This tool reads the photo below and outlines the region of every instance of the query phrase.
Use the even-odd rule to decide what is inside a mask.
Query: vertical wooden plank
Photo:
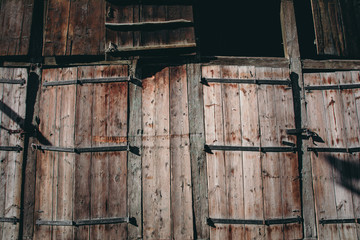
[[[6,159],[6,152],[1,150],[0,155],[0,216],[3,217],[4,215],[5,193],[6,187],[5,169]],[[6,134],[5,130],[0,128],[0,144],[4,146],[8,145],[7,144],[7,141]],[[7,74],[7,69],[5,68],[0,68],[0,78],[5,78]],[[4,89],[4,84],[0,84],[0,100],[3,101],[4,99],[3,93]],[[3,231],[4,227],[4,223],[0,223],[0,239],[2,240]],[[3,112],[4,111],[0,111],[0,124],[3,125],[4,123],[2,118]]]
[[[58,0],[49,0],[47,4],[46,14],[45,16],[44,39],[43,52],[44,56],[65,55],[67,47],[67,37],[68,33],[69,19],[71,0],[66,0],[62,1]]]
[[[209,212],[209,218],[228,218],[228,213],[226,203],[226,182],[224,160],[224,151],[214,151],[214,154],[206,154],[207,162],[208,184]],[[224,145],[223,118],[223,113],[221,84],[217,83],[211,83],[210,86],[206,86],[203,88],[204,94],[204,106],[205,128],[205,134],[206,144],[213,145]],[[210,239],[227,239],[229,235],[229,225],[219,225],[215,228],[211,228],[210,235]],[[221,70],[219,66],[208,66],[202,68],[202,77],[213,78],[220,78]]]
[[[283,217],[283,212],[282,185],[280,159],[279,153],[261,153],[262,174],[264,205],[264,219],[278,219]],[[258,101],[261,138],[261,147],[268,147],[279,146],[279,135],[278,137],[279,126],[282,126],[283,122],[279,121],[277,113],[277,109],[283,107],[282,102],[276,101],[275,85],[259,85],[258,90]],[[266,238],[273,239],[283,239],[283,225],[265,226],[266,234]],[[256,68],[256,78],[259,79],[273,79],[271,78],[280,79],[274,76],[271,68]]]
[[[250,152],[243,152],[243,159],[244,183],[244,195],[245,215],[245,219],[263,219],[263,205],[262,180],[261,176],[262,168],[261,164],[260,153]],[[257,85],[244,85],[240,87],[241,120],[242,126],[242,138],[243,146],[260,146],[260,133],[257,90]],[[246,238],[262,238],[265,230],[263,226],[255,226],[247,225],[245,229]],[[256,75],[255,68],[253,67],[239,67],[239,77],[243,78],[254,79]]]
[[[143,5],[141,8],[141,22],[148,22],[165,21],[166,19],[167,6],[163,5]],[[162,45],[167,43],[167,31],[165,30],[160,30],[158,31],[145,31],[141,33],[141,46],[155,46]]]
[[[210,237],[209,232],[209,227],[207,226],[206,219],[209,215],[207,186],[206,155],[203,150],[205,142],[204,111],[203,86],[200,82],[201,76],[201,68],[200,64],[187,64],[188,94],[189,121],[190,143],[190,152],[192,176],[193,200],[193,208],[195,225],[194,236],[198,239],[207,239]]]
[[[74,219],[90,219],[91,183],[91,177],[92,153],[83,153],[75,155],[75,171],[74,176],[75,180],[74,193]],[[94,84],[86,84],[77,88],[76,98],[75,135],[75,147],[92,147],[92,125],[94,88]],[[94,78],[94,66],[91,66],[78,67],[78,79],[89,79]],[[74,239],[89,239],[89,226],[81,226],[74,229]]]
[[[142,196],[143,194],[142,181],[142,143],[142,88],[134,84],[129,84],[129,118],[128,143],[133,147],[138,147],[140,151],[139,155],[128,153],[128,195],[128,208],[129,216],[135,218],[137,222],[137,226],[129,225],[128,228],[128,239],[137,239],[142,238],[142,215]],[[141,74],[139,69],[131,69],[128,71],[134,71],[135,77],[140,78]]]
[[[128,117],[128,83],[124,83],[115,83],[109,84],[107,105],[106,107],[108,112],[106,137],[110,140],[108,145],[127,145]],[[109,166],[109,174],[108,191],[107,213],[106,213],[105,217],[128,217],[127,194],[127,171],[127,152],[108,152]],[[122,224],[106,225],[106,232],[110,239],[127,239],[127,223]],[[128,66],[114,66],[110,66],[108,73],[103,77],[121,77],[128,76]]]
[[[168,40],[167,44],[180,44],[195,43],[195,38],[194,29],[193,27],[190,27],[186,28],[181,28],[173,30],[169,30],[168,33]],[[183,19],[191,21],[193,21],[193,10],[191,5],[169,5],[167,8],[167,19],[165,20],[176,20]]]
[[[52,220],[53,218],[53,189],[53,173],[55,152],[43,152],[39,151],[37,156],[36,185],[35,217],[35,219]],[[56,146],[55,131],[56,110],[57,100],[57,91],[56,87],[50,87],[46,88],[42,87],[41,92],[40,103],[48,103],[43,105],[42,104],[42,109],[39,114],[40,123],[39,128],[39,132],[47,138],[51,144]],[[51,239],[52,231],[52,227],[48,226],[43,226],[37,225],[35,228],[34,239]],[[43,71],[42,81],[56,81],[58,73],[55,69],[47,69]]]
[[[292,218],[301,217],[301,192],[300,183],[301,179],[299,175],[299,164],[298,155],[295,153],[279,153],[280,171],[282,190],[282,194],[283,218]],[[290,88],[286,86],[275,86],[275,102],[278,103],[276,107],[276,114],[278,121],[279,130],[278,131],[278,144],[281,145],[283,141],[294,143],[297,141],[295,136],[286,134],[287,129],[296,129],[295,120],[295,114],[293,102],[294,100],[292,92]],[[302,225],[297,223],[292,224],[286,224],[284,227],[284,239],[299,239],[304,238],[303,234]],[[288,79],[290,74],[288,69],[273,68],[273,79]]]
[[[314,193],[316,201],[317,225],[319,239],[338,239],[338,230],[336,225],[319,225],[319,219],[333,219],[337,218],[336,211],[334,186],[331,166],[328,165],[326,161],[326,155],[323,153],[317,153],[312,152],[311,155],[313,174]],[[317,143],[318,147],[327,146],[327,137],[329,129],[326,114],[326,106],[324,100],[322,91],[311,91],[306,94],[308,104],[307,106],[309,129],[312,131],[317,133],[326,143]],[[306,85],[320,85],[322,82],[320,74],[312,73],[314,74],[304,74],[304,81]]]
[[[224,162],[225,166],[227,208],[229,219],[244,219],[245,215],[244,212],[243,183],[243,171],[242,152],[230,152],[225,152],[225,158]],[[232,146],[241,146],[242,144],[240,101],[240,95],[239,84],[222,84],[222,89],[224,128],[224,144]],[[221,69],[221,78],[239,78],[238,68],[237,66],[223,66]],[[244,225],[229,225],[229,238],[244,237]]]
[[[192,198],[192,193],[191,168],[189,142],[189,130],[188,109],[187,86],[187,82],[186,65],[175,67],[171,67],[169,72],[170,76],[170,131],[171,181],[171,204],[172,232],[174,239],[193,239],[194,237],[193,229]]]
[[[68,153],[60,152],[58,155],[57,166],[55,166],[55,171],[57,171],[57,184],[53,187],[57,189],[56,198],[56,219],[61,220],[73,220],[73,197],[74,175],[74,167],[75,153]],[[75,117],[76,89],[76,85],[68,85],[66,86],[62,86],[58,88],[58,98],[60,102],[57,102],[59,127],[59,146],[72,148],[74,145]],[[54,239],[69,239],[73,238],[73,227],[54,227]],[[64,68],[60,70],[59,81],[77,80],[77,68]]]
[[[169,116],[169,69],[165,68],[154,76],[144,80],[143,89],[143,102],[142,106],[143,114],[143,130],[144,128],[143,148],[144,152],[143,157],[143,197],[148,200],[143,202],[144,215],[143,219],[144,235],[144,239],[167,239],[171,238],[170,201],[170,165]]]

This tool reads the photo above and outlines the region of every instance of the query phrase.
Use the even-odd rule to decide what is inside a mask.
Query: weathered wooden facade
[[[302,1],[284,0],[274,1],[283,47],[282,57],[269,55],[239,56],[241,49],[252,46],[236,46],[236,56],[209,56],[203,53],[221,51],[217,46],[209,52],[205,37],[217,32],[204,34],[207,25],[205,11],[210,9],[206,1],[118,0],[1,0],[0,8],[0,239],[287,239],[360,239],[360,44],[360,5],[358,0],[314,0]],[[234,47],[226,35],[222,38],[228,50]],[[219,12],[218,20],[225,24],[226,13]],[[238,28],[252,21],[235,23]]]

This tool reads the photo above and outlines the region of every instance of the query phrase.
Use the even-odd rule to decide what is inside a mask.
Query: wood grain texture
[[[12,56],[19,55],[23,56],[27,55],[29,51],[30,37],[32,18],[33,12],[34,0],[5,0],[0,2],[0,56]]]

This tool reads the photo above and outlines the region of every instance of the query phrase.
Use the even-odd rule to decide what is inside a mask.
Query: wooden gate
[[[26,89],[28,77],[28,71],[24,68],[0,68],[0,239],[4,240],[11,239],[18,239],[20,214],[21,196],[22,165],[23,161],[24,136]]]
[[[359,161],[360,157],[359,128],[360,113],[359,104],[360,92],[359,88],[360,84],[359,71],[348,71],[344,72],[316,73],[308,73],[304,74],[309,128],[314,135],[314,141],[308,149],[311,153],[313,180],[316,206],[318,233],[320,239],[359,239],[360,235],[360,231],[358,222],[360,215],[360,168]]]
[[[302,239],[300,184],[296,147],[296,138],[287,134],[287,129],[293,129],[295,125],[292,93],[288,69],[239,66],[208,66],[202,68],[202,82],[208,86],[204,86],[204,103],[207,162],[209,206],[209,225],[212,225],[210,239]]]

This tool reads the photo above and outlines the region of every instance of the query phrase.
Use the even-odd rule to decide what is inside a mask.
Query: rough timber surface
[[[0,2],[0,56],[24,56],[28,54],[29,50],[30,39],[30,35],[32,19],[33,12],[34,0],[4,0]]]
[[[297,155],[293,153],[269,153],[213,151],[213,154],[206,153],[207,163],[209,206],[209,218],[246,219],[256,220],[291,218],[301,216],[300,189]],[[212,145],[272,147],[281,145],[282,140],[295,143],[295,138],[286,136],[286,129],[293,128],[295,123],[291,88],[285,86],[223,83],[212,83],[203,87],[204,101],[206,144]],[[239,237],[246,239],[302,239],[302,229],[301,224],[291,224],[267,226],[241,225],[219,225],[211,229],[210,239],[229,239]],[[269,79],[284,80],[290,78],[288,69],[264,67],[242,66],[203,66],[202,71],[202,77],[210,78]]]
[[[24,127],[26,94],[26,85],[8,84],[0,84],[0,123],[1,127],[0,132],[0,146],[14,146],[18,145],[24,148],[23,139],[20,133],[14,133],[10,134],[10,130],[22,130]],[[23,156],[22,152],[12,152],[0,151],[0,218],[20,218],[20,200],[21,196],[22,168]],[[19,223],[15,224],[8,222],[0,223],[0,239],[18,239]],[[28,76],[27,69],[17,68],[0,68],[0,77],[15,80],[23,79],[27,80]]]

